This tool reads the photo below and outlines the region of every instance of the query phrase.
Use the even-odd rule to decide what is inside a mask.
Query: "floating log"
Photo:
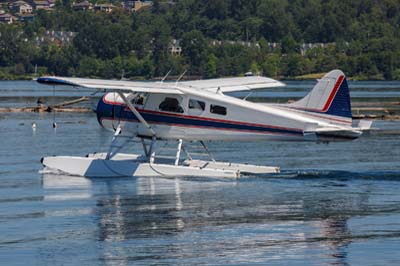
[[[396,121],[400,120],[400,115],[382,115],[364,114],[356,114],[351,117],[354,119],[366,119],[383,120],[389,120]]]
[[[54,108],[54,111],[59,112],[68,112],[79,113],[88,112],[92,112],[94,111],[90,108],[82,107],[75,107],[73,108]]]
[[[371,119],[379,119],[379,118],[383,119],[383,116],[374,115],[370,114],[353,114],[352,117],[354,119],[366,119],[364,118]]]
[[[57,112],[75,112],[79,113],[86,112],[92,112],[93,110],[89,108],[83,107],[76,107],[60,108],[40,107],[23,107],[21,108],[0,108],[0,113],[19,112],[52,112],[53,110]]]
[[[392,106],[400,106],[400,102],[386,102],[382,101],[384,102],[353,102],[351,103],[352,107],[375,107]]]
[[[10,108],[0,108],[0,112],[50,112],[54,111],[59,112],[90,112],[93,110],[92,109],[84,107],[70,107],[64,108],[67,106],[79,103],[84,101],[88,101],[89,99],[90,98],[84,96],[84,97],[79,98],[74,100],[66,101],[49,106],[41,105],[33,107]]]
[[[85,101],[88,101],[89,99],[88,97],[84,96],[83,97],[73,100],[67,101],[50,106],[53,108],[57,108],[70,105],[78,103]]]

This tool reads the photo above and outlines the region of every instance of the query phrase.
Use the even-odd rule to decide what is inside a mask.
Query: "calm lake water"
[[[379,121],[374,124],[379,130],[352,142],[321,144],[285,142],[230,143],[220,142],[210,143],[209,147],[217,159],[277,166],[282,168],[282,174],[253,176],[237,180],[206,178],[98,178],[90,179],[57,175],[39,174],[41,156],[57,154],[70,155],[83,155],[90,152],[106,150],[112,135],[99,127],[94,114],[56,114],[59,127],[56,131],[51,127],[53,114],[19,113],[0,113],[0,265],[363,265],[400,265],[400,122]],[[52,94],[52,90],[44,91],[39,87],[17,96],[11,92],[7,97],[13,98]],[[0,81],[0,96],[4,96],[5,87]],[[33,132],[31,122],[36,122],[38,128]],[[394,88],[390,91],[395,94],[399,91]]]

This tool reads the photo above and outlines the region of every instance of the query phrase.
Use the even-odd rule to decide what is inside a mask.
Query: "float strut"
[[[125,103],[129,108],[131,111],[138,119],[148,130],[152,135],[154,137],[156,134],[154,130],[152,128],[146,121],[142,116],[136,109],[132,104],[126,97],[122,92],[118,92],[119,96],[122,98]]]
[[[182,139],[179,139],[178,142],[177,152],[176,154],[175,165],[177,166],[179,162],[181,150],[182,150]]]

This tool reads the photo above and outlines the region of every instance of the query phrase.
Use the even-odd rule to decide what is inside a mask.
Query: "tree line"
[[[359,79],[400,79],[400,0],[323,0],[182,0],[174,2],[156,1],[150,7],[135,13],[129,13],[118,7],[110,13],[87,11],[72,11],[69,1],[60,1],[54,11],[39,11],[31,22],[10,25],[0,24],[0,80],[26,76],[34,72],[67,76],[114,78],[148,78],[161,77],[170,71],[171,75],[178,75],[186,70],[188,75],[206,78],[241,75],[250,71],[268,76],[289,78],[310,73],[322,73],[338,67],[349,76]],[[38,44],[34,41],[47,30],[78,32],[72,42],[62,45],[57,45],[51,42]],[[172,39],[180,40],[182,55],[172,55],[168,49]],[[330,43],[324,47],[317,47],[307,50],[305,54],[300,54],[301,43]],[[238,41],[247,41],[258,45],[244,46]],[[280,44],[271,50],[271,41]],[[211,45],[214,40],[223,41],[216,45]]]

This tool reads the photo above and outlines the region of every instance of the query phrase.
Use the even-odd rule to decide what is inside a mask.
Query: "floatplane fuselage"
[[[142,139],[152,139],[151,145],[144,145],[145,153],[143,157],[117,154],[111,150],[107,153],[94,155],[87,159],[79,157],[46,157],[45,166],[58,169],[64,172],[86,176],[111,175],[115,172],[106,170],[113,164],[119,164],[118,169],[127,169],[122,175],[158,175],[162,172],[173,175],[238,176],[238,172],[263,173],[280,171],[276,168],[217,162],[212,158],[208,161],[193,160],[188,153],[184,165],[180,165],[180,155],[183,148],[182,141],[200,141],[205,147],[204,142],[212,140],[241,141],[283,140],[294,141],[338,141],[355,139],[371,126],[371,122],[364,122],[353,125],[349,89],[345,76],[340,70],[334,70],[324,76],[306,97],[296,102],[288,104],[268,104],[256,103],[229,96],[227,92],[256,89],[266,87],[280,87],[282,83],[268,78],[258,77],[233,78],[196,81],[187,81],[179,83],[154,83],[98,80],[71,78],[44,77],[37,80],[42,83],[111,90],[100,99],[96,110],[98,121],[102,126],[115,132],[113,143],[121,135],[128,135]],[[153,145],[156,140],[179,141],[173,166],[162,163],[156,164]],[[104,169],[98,161],[110,165]],[[79,171],[75,171],[75,163],[80,164]],[[132,168],[128,165],[133,162],[139,166]],[[67,163],[68,167],[62,165]],[[144,170],[139,169],[146,166]]]
[[[308,105],[299,103],[287,104],[268,104],[256,103],[232,97],[218,92],[180,88],[181,94],[133,93],[125,93],[125,97],[151,126],[158,138],[164,139],[203,140],[251,141],[264,140],[323,141],[337,141],[357,138],[363,131],[359,128],[352,128],[352,122],[349,90],[346,80],[342,74],[334,72],[335,78],[330,77],[330,88],[326,88],[327,84],[314,88],[313,93],[321,94],[321,88],[325,93],[322,105],[320,94],[318,102],[306,98]],[[121,126],[123,130],[128,130],[137,135],[151,137],[152,133],[138,119],[118,93],[113,92],[104,95],[98,105],[96,111],[99,123],[104,127],[115,131],[117,127]]]

